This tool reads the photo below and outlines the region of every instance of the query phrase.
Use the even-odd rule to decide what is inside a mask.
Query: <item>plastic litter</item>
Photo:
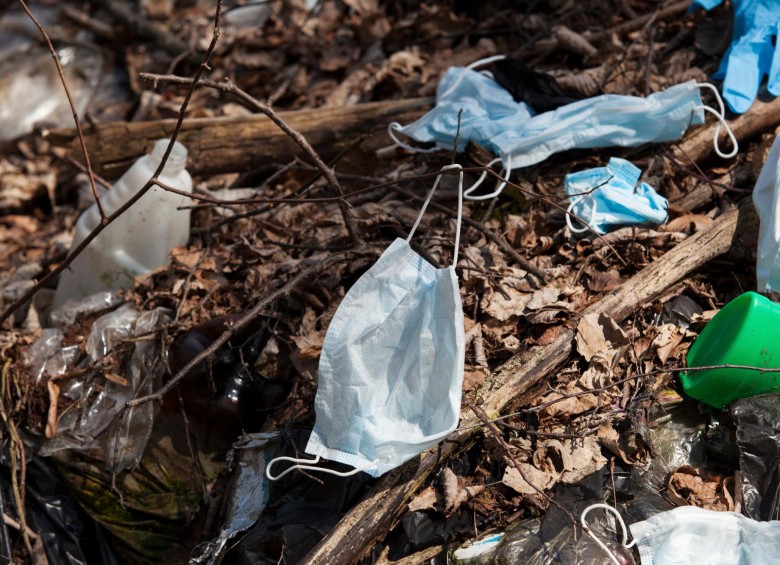
[[[68,490],[56,470],[42,458],[36,457],[26,463],[25,498],[25,509],[28,526],[40,536],[46,558],[50,564],[76,565],[85,565],[91,563],[99,563],[103,565],[114,565],[120,562],[103,528],[88,516],[82,509],[75,498]],[[0,471],[0,499],[4,515],[16,518],[18,514],[12,493],[12,483],[9,469],[3,465]]]
[[[60,396],[72,402],[70,409],[62,412],[58,418],[56,432],[41,448],[40,455],[48,456],[62,450],[72,450],[86,453],[104,463],[107,468],[117,472],[134,468],[141,459],[152,428],[157,407],[154,403],[147,403],[135,408],[128,408],[125,403],[136,395],[152,393],[159,386],[165,369],[156,340],[131,340],[135,337],[150,335],[170,318],[167,310],[160,308],[140,314],[127,304],[117,310],[97,319],[93,325],[86,343],[87,359],[84,366],[95,367],[84,376],[69,379],[61,385]],[[102,368],[101,364],[109,353],[119,357],[120,366]],[[125,343],[130,344],[129,352]]]
[[[601,235],[616,227],[642,225],[656,226],[666,221],[667,216],[668,201],[657,193],[651,186],[644,182],[638,183],[642,171],[627,160],[612,157],[606,167],[600,167],[566,175],[564,179],[564,188],[570,200],[569,211],[588,224],[580,228],[575,228],[570,215],[566,215],[567,224],[571,232],[578,234],[593,230]]]
[[[701,306],[692,299],[685,295],[680,295],[667,302],[663,305],[662,310],[656,317],[653,323],[659,325],[670,323],[683,328],[688,328],[694,316],[702,314],[704,310]]]
[[[0,140],[9,141],[31,132],[36,125],[59,127],[73,127],[73,116],[67,99],[63,94],[61,81],[48,50],[41,42],[38,30],[20,9],[5,13],[0,20],[0,109]],[[57,52],[79,116],[83,117],[104,74],[104,57],[98,48],[79,41],[72,44],[57,43]],[[56,11],[38,5],[35,10],[40,19],[47,28],[56,21]]]
[[[502,532],[489,534],[472,542],[469,542],[463,545],[453,553],[453,562],[457,565],[488,565],[492,562],[494,554],[497,548],[499,543],[506,534]]]
[[[583,96],[566,94],[553,76],[530,69],[519,59],[507,57],[507,58],[493,62],[493,74],[496,82],[509,92],[516,102],[524,102],[538,113],[554,110],[559,107],[580,100]]]
[[[763,395],[736,401],[730,409],[736,424],[736,439],[739,450],[740,485],[744,514],[755,520],[780,520],[780,469],[778,465],[780,458],[780,395]]]
[[[724,79],[723,88],[723,97],[732,111],[742,113],[747,111],[755,99],[764,76],[768,75],[768,89],[771,94],[776,95],[780,94],[780,60],[776,52],[776,43],[780,18],[780,4],[775,0],[732,0],[733,14],[733,28],[730,47],[724,55],[719,68],[713,77],[719,80]],[[694,0],[690,8],[702,8],[709,10],[721,4],[723,0]]]
[[[190,211],[176,209],[187,204],[188,197],[166,191],[155,186],[130,208],[104,229],[71,264],[69,269],[62,273],[53,304],[54,309],[60,306],[68,299],[80,299],[96,292],[131,287],[135,276],[148,272],[166,263],[170,251],[173,247],[185,245],[189,238],[190,222]],[[169,140],[162,139],[157,141],[151,153],[139,159],[114,185],[101,200],[105,213],[112,214],[128,201],[153,176],[169,144]],[[163,184],[185,192],[192,192],[192,180],[185,167],[187,152],[185,147],[177,142],[174,146],[159,179]],[[81,216],[77,223],[71,250],[81,244],[101,220],[96,203]]]
[[[246,434],[236,443],[228,454],[227,463],[228,472],[233,474],[227,498],[227,507],[219,536],[215,541],[202,544],[194,550],[189,562],[194,565],[219,563],[227,550],[229,542],[239,534],[251,528],[263,511],[269,499],[269,484],[264,473],[267,459],[266,452],[269,446],[277,440],[279,433]]]
[[[773,369],[780,367],[780,356],[776,351],[780,337],[776,329],[780,320],[780,305],[754,292],[747,292],[731,301],[707,324],[689,350],[686,363],[690,367],[718,366],[723,364]],[[708,405],[720,408],[738,399],[767,393],[780,391],[780,372],[762,372],[758,370],[731,368],[721,368],[680,373],[680,380],[685,391],[688,395]]]
[[[321,482],[316,482],[305,476],[296,473],[288,475],[278,481],[270,483],[270,494],[269,501],[259,521],[248,531],[244,537],[231,546],[225,556],[225,561],[235,565],[254,565],[258,563],[301,563],[302,559],[338,522],[342,515],[367,493],[368,489],[375,481],[363,472],[347,477],[340,477],[330,474],[319,475]],[[296,450],[281,441],[277,443],[273,456],[287,456],[298,452],[305,444],[308,434],[293,431]],[[338,469],[348,469],[345,465],[335,464]]]
[[[756,265],[757,287],[758,292],[780,292],[780,136],[774,141],[765,161],[753,191],[752,197],[760,222]]]

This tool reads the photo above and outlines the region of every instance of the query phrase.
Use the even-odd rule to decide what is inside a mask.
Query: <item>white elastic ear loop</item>
[[[318,454],[314,459],[302,459],[284,456],[278,457],[268,462],[265,473],[267,478],[273,482],[280,479],[289,473],[299,469],[330,474],[341,477],[348,477],[371,468],[375,466],[378,460],[373,461],[366,466],[353,469],[352,471],[341,472],[322,467],[314,467],[321,460]],[[271,466],[280,461],[288,461],[296,464],[288,468],[278,475],[274,476],[271,473]]]
[[[480,59],[468,65],[461,71],[453,84],[443,93],[436,98],[441,99],[445,98],[454,91],[463,79],[465,75],[465,69],[473,70],[475,68],[486,65],[499,60],[505,59],[506,55],[496,55]]]
[[[580,196],[573,198],[567,208],[565,217],[567,225],[570,231],[575,234],[580,234],[593,229],[591,225],[595,217],[595,199],[593,202],[589,219],[582,228],[574,228],[572,221],[573,208],[586,198],[591,197],[591,194],[585,194]]]
[[[583,528],[588,534],[604,551],[615,565],[621,565],[610,549],[591,531],[586,522],[586,516],[592,509],[600,508],[613,513],[616,517],[622,531],[622,546],[627,549],[633,547],[636,543],[636,539],[627,545],[628,532],[624,520],[618,511],[614,508],[606,504],[598,503],[587,507],[582,513],[580,518]]]
[[[437,147],[429,148],[421,148],[412,146],[400,140],[394,132],[401,130],[403,126],[398,122],[391,122],[388,126],[387,131],[388,135],[397,147],[400,147],[414,153],[431,153],[441,150]]]
[[[738,143],[734,134],[727,122],[725,120],[725,108],[720,94],[715,86],[709,83],[701,83],[696,85],[699,89],[710,89],[715,95],[719,110],[716,110],[706,105],[697,106],[693,109],[701,109],[712,114],[717,118],[719,123],[715,130],[714,135],[713,144],[716,154],[723,158],[731,158],[735,156],[739,150]],[[722,152],[719,146],[718,140],[720,131],[722,125],[725,129],[732,145],[732,150],[727,154]]]
[[[463,192],[463,174],[461,165],[457,164],[452,164],[441,167],[440,173],[436,178],[433,187],[429,192],[417,217],[417,218],[406,239],[407,243],[410,241],[420,223],[428,205],[430,202],[434,193],[438,187],[444,171],[455,169],[459,169],[459,201],[456,228],[454,259],[453,266],[457,262],[462,216]]]
[[[491,199],[500,195],[508,183],[501,180],[494,192],[486,195],[470,196],[483,182],[488,174],[485,169],[475,183],[465,190],[464,196],[467,200],[478,201]],[[511,156],[508,156],[506,168],[502,169],[502,176],[506,178],[511,170]],[[490,167],[496,163],[501,161],[500,157],[490,161],[485,167]]]

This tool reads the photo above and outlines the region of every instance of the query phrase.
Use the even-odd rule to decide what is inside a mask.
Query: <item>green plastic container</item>
[[[706,326],[689,350],[687,360],[688,367],[699,367],[717,365],[739,365],[764,368],[780,368],[780,305],[754,292],[746,292],[728,303]],[[702,371],[679,373],[683,388],[688,395],[706,404],[719,408],[739,399],[771,392],[780,392],[780,372],[767,373],[746,369],[714,369]]]

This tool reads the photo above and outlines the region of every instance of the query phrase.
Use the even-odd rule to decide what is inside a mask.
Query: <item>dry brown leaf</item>
[[[507,466],[502,479],[502,483],[523,495],[537,495],[539,490],[543,491],[553,486],[556,482],[555,477],[527,463],[519,463],[523,475],[527,478],[529,482],[526,481],[518,470],[511,466]]]
[[[586,361],[590,361],[596,354],[600,354],[611,361],[619,347],[628,343],[627,336],[612,318],[603,314],[591,313],[582,317],[577,327],[576,343],[578,352],[584,357]]]
[[[463,387],[463,391],[471,391],[476,390],[485,382],[487,375],[483,369],[479,368],[467,369],[464,372]]]
[[[662,231],[673,232],[681,232],[691,234],[701,231],[711,226],[714,220],[705,215],[699,214],[686,214],[668,222],[668,223],[660,228]]]
[[[521,292],[509,286],[502,286],[501,288],[491,292],[486,292],[482,302],[482,307],[485,312],[497,320],[502,321],[506,321],[513,317],[521,314],[524,310],[526,306],[532,298],[531,294]]]
[[[647,454],[643,449],[629,455],[627,452],[627,447],[623,441],[621,436],[612,426],[610,422],[605,422],[599,429],[596,435],[597,440],[606,448],[617,456],[624,462],[633,466],[643,466],[646,462]]]
[[[436,489],[431,484],[416,495],[408,505],[408,511],[432,510],[436,509],[437,503],[437,496]]]
[[[733,489],[733,481],[727,481],[728,477],[720,475],[686,465],[675,470],[670,475],[667,487],[667,495],[676,505],[692,505],[715,511],[734,511],[733,496],[726,490],[730,482]]]

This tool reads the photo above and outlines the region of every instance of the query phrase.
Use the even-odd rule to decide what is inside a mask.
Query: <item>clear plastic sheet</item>
[[[72,113],[58,74],[48,49],[40,41],[39,33],[27,16],[20,10],[9,10],[0,20],[0,141],[9,141],[28,133],[38,124],[59,127],[68,127],[73,125]],[[55,46],[78,113],[82,117],[104,73],[104,57],[98,48],[83,41],[78,41],[67,45],[59,44]],[[56,30],[56,24],[59,19],[57,10],[36,6],[35,11],[41,21],[51,32]]]
[[[123,299],[119,297],[117,293],[113,291],[103,291],[91,295],[81,300],[76,301],[72,300],[67,301],[61,306],[50,313],[49,317],[51,325],[57,328],[63,329],[73,324],[78,318],[110,309],[122,303]]]
[[[107,467],[115,472],[131,469],[138,464],[150,435],[157,407],[157,403],[146,403],[134,408],[126,407],[127,401],[134,397],[150,393],[159,387],[165,369],[158,342],[149,338],[157,328],[170,319],[168,311],[160,308],[139,314],[130,305],[126,305],[97,319],[92,326],[86,345],[87,359],[86,366],[98,368],[81,377],[70,379],[63,386],[61,394],[76,404],[58,419],[57,434],[42,446],[41,455],[48,456],[65,449],[84,452],[104,462]],[[119,362],[118,367],[99,367],[110,353]]]
[[[741,476],[741,488],[744,514],[755,520],[780,520],[780,395],[763,395],[739,400],[733,404],[731,411],[737,426],[736,436],[739,453]]]

